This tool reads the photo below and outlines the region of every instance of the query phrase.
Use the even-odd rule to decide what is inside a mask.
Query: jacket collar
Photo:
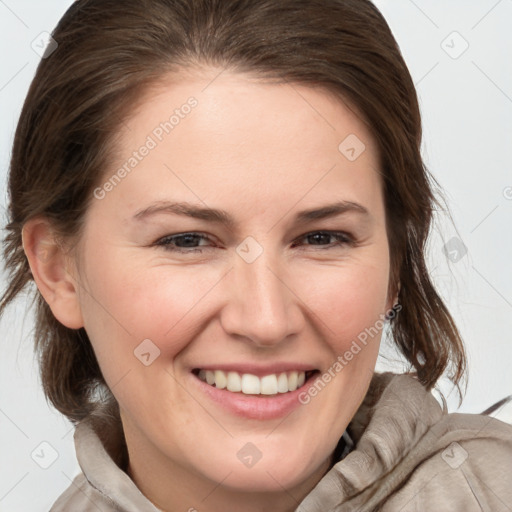
[[[348,455],[333,466],[301,503],[296,512],[319,512],[334,509],[343,505],[350,507],[351,498],[356,497],[358,502],[366,502],[361,492],[370,498],[382,486],[383,480],[413,449],[434,424],[438,422],[446,411],[415,377],[409,374],[395,374],[386,372],[374,374],[365,398],[347,429],[356,446]]]

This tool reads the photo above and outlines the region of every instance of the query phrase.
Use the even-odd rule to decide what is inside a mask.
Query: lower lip
[[[275,395],[250,395],[239,392],[231,392],[225,389],[220,389],[212,386],[198,378],[197,376],[191,373],[190,375],[202,393],[206,394],[208,397],[229,412],[236,415],[250,419],[265,420],[280,418],[289,414],[299,406],[304,405],[299,400],[299,395],[308,391],[309,387],[313,384],[319,374],[314,375],[307,380],[304,385],[294,391]]]

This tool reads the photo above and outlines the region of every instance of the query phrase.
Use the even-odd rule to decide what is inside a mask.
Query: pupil
[[[310,239],[312,239],[318,241],[319,241],[319,238],[317,237],[326,237],[328,240],[330,236],[329,234],[322,233],[318,233],[316,234],[310,235]]]
[[[178,239],[178,241],[181,240],[181,241],[185,240],[185,243],[180,243],[177,245],[188,247],[193,245],[197,238],[197,236],[195,235],[184,235]]]

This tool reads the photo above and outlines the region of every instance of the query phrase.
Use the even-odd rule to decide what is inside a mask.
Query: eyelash
[[[209,240],[209,237],[199,233],[193,232],[188,233],[183,233],[175,235],[169,235],[158,240],[154,245],[163,247],[166,251],[182,253],[200,253],[203,251],[199,247],[182,248],[170,245],[178,239],[192,236],[197,240]],[[303,235],[296,240],[302,240],[310,236],[317,235],[325,235],[333,237],[337,239],[337,243],[316,246],[321,250],[330,249],[343,246],[355,246],[356,242],[350,234],[344,232],[324,231],[314,231]],[[309,244],[314,247],[314,244]]]

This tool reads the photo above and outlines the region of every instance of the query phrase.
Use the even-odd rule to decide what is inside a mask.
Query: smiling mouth
[[[211,386],[219,389],[223,389],[235,393],[240,393],[248,395],[261,395],[270,396],[288,393],[296,390],[300,388],[308,381],[320,373],[319,370],[305,371],[293,371],[271,374],[261,377],[248,373],[241,373],[233,371],[226,372],[221,370],[207,370],[196,368],[192,372],[197,378]]]

